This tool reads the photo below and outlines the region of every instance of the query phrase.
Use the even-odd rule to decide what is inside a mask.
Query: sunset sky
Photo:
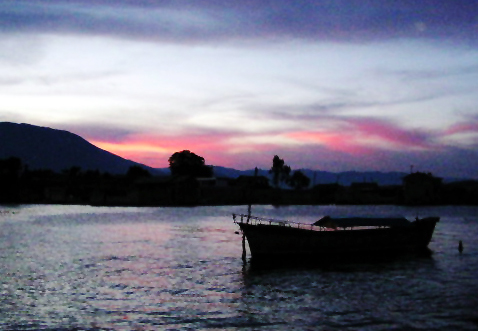
[[[472,0],[314,0],[244,0],[238,1],[202,0],[43,0],[0,0],[0,121],[32,124],[70,131],[81,136],[97,146],[123,157],[154,167],[167,167],[169,155],[186,148],[204,157],[207,164],[244,169],[271,167],[273,156],[277,154],[294,169],[307,168],[337,172],[349,170],[409,171],[412,164],[416,171],[429,171],[439,176],[478,177],[478,0]]]

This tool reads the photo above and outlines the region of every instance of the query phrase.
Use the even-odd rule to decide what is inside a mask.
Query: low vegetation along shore
[[[441,179],[429,173],[415,172],[405,176],[401,185],[382,186],[369,182],[353,183],[347,186],[334,183],[311,186],[308,178],[300,172],[291,172],[290,168],[278,156],[274,157],[269,177],[256,175],[250,176],[241,176],[237,178],[215,177],[213,167],[204,164],[204,159],[186,150],[173,154],[170,159],[171,176],[153,176],[146,170],[138,166],[133,166],[123,175],[113,175],[93,170],[84,171],[76,166],[58,173],[48,170],[29,170],[18,157],[0,160],[0,204],[83,204],[117,206],[171,206],[265,204],[283,205],[298,204],[393,204],[416,205],[437,205],[441,204],[478,205],[478,181],[469,180],[444,184]]]

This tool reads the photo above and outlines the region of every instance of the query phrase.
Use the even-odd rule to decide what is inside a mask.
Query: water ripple
[[[86,207],[50,206],[43,210],[37,206],[17,209],[10,217],[19,217],[18,221],[2,221],[0,227],[0,330],[189,330],[193,329],[242,330],[272,329],[279,330],[387,330],[476,330],[478,323],[476,312],[478,287],[478,248],[474,238],[478,237],[478,223],[469,208],[464,208],[462,217],[456,214],[460,209],[453,208],[453,217],[442,218],[431,246],[434,253],[430,258],[404,258],[378,263],[339,264],[310,268],[258,268],[242,263],[240,237],[233,233],[237,230],[228,217],[231,207],[180,208],[110,209]],[[311,219],[324,211],[319,207],[289,207],[278,210],[266,206],[261,210],[272,215],[281,212],[286,219],[295,213]],[[460,255],[455,247],[459,239],[465,242],[465,251]],[[355,207],[344,207],[343,213],[353,213]],[[373,210],[388,209],[378,206]]]

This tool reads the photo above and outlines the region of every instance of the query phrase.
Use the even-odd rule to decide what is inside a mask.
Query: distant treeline
[[[298,204],[395,204],[418,205],[457,204],[478,205],[478,182],[473,180],[443,184],[441,180],[429,173],[415,172],[404,177],[402,185],[380,186],[375,183],[353,183],[348,186],[336,184],[322,184],[307,188],[307,179],[300,174],[290,181],[292,189],[282,189],[277,185],[284,173],[290,172],[280,159],[275,159],[271,172],[273,178],[271,186],[269,178],[262,176],[241,176],[237,178],[215,178],[212,167],[201,164],[202,170],[191,175],[184,166],[173,169],[171,176],[153,176],[141,166],[132,166],[125,174],[115,175],[95,170],[83,170],[79,167],[71,167],[58,173],[48,169],[31,169],[19,159],[13,157],[6,159],[0,159],[0,203],[17,204],[81,204],[104,205],[143,206],[216,205],[239,204],[273,204],[277,205]]]

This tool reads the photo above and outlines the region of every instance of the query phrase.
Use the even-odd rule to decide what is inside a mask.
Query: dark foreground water
[[[241,236],[234,233],[237,229],[230,216],[231,212],[247,212],[247,207],[147,208],[109,208],[82,206],[0,206],[0,329],[7,330],[418,330],[478,330],[478,207],[464,207],[409,208],[389,206],[296,206],[276,208],[269,206],[253,206],[253,213],[274,218],[311,222],[324,215],[377,214],[401,214],[408,217],[434,215],[442,217],[429,248],[435,253],[430,257],[407,257],[379,263],[350,263],[311,268],[280,268],[257,270],[241,260]],[[459,239],[464,241],[464,252],[460,255],[457,248]]]

